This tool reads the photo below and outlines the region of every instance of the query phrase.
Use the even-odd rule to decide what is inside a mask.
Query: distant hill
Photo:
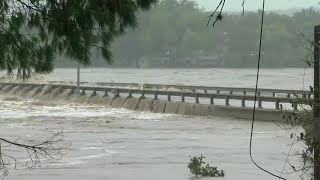
[[[286,9],[272,10],[266,11],[268,12],[272,12],[276,13],[280,15],[285,15],[292,16],[297,12],[301,11],[301,8],[292,8],[290,9]],[[239,15],[243,13],[240,11],[224,11],[228,14],[235,14],[235,15],[239,14]],[[315,10],[319,12],[320,12],[320,8],[312,8]],[[245,11],[248,12],[257,12],[255,11]]]
[[[275,10],[271,11],[274,12],[278,14],[284,15],[288,15],[291,16],[295,13],[300,11],[302,9],[300,8],[291,8],[293,9],[281,10]],[[314,9],[319,12],[320,12],[320,8],[312,8]]]

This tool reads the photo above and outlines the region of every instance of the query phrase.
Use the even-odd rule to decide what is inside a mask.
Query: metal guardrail
[[[198,98],[204,98],[209,100],[211,104],[215,104],[215,99],[223,99],[225,102],[225,106],[230,106],[230,100],[241,100],[241,107],[246,107],[246,101],[254,101],[255,97],[252,95],[247,95],[247,91],[253,91],[249,88],[234,88],[224,89],[226,88],[217,89],[219,90],[223,89],[224,91],[228,91],[232,92],[236,90],[244,93],[240,95],[231,93],[226,94],[216,93],[184,91],[179,91],[151,89],[138,89],[114,87],[92,86],[81,86],[81,94],[85,94],[87,91],[91,91],[94,96],[98,92],[103,93],[106,97],[110,92],[116,96],[119,96],[124,93],[127,94],[127,97],[132,97],[132,94],[138,94],[142,97],[145,97],[145,95],[149,95],[153,96],[153,99],[157,100],[160,95],[167,97],[167,101],[171,101],[172,97],[180,97],[181,102],[185,102],[186,97],[190,98],[194,98],[194,103],[201,103]],[[313,99],[304,97],[299,99],[288,96],[289,97],[263,96],[261,95],[257,97],[258,104],[258,108],[262,108],[262,102],[271,102],[275,103],[275,109],[281,109],[281,103],[290,103],[293,105],[293,109],[297,110],[299,104],[308,104],[312,103]],[[26,86],[39,87],[50,86],[53,88],[71,89],[74,93],[77,87],[76,85],[59,84],[51,83],[42,84],[26,83],[0,83],[1,87],[0,90],[5,86],[13,85],[14,86],[20,85],[21,86]],[[308,91],[296,91],[284,90],[260,89],[259,93],[260,92],[276,93],[277,92],[285,93],[290,94],[305,93]],[[185,87],[196,87],[200,89],[204,87],[192,86],[182,86]],[[113,83],[118,86],[120,83]],[[212,89],[216,90],[216,88],[212,87]]]
[[[244,95],[255,92],[255,88],[246,88],[226,87],[222,87],[200,86],[195,86],[175,85],[153,84],[144,83],[146,84],[133,83],[123,83],[101,82],[80,82],[83,86],[87,84],[91,85],[94,84],[98,86],[125,87],[130,87],[142,89],[176,89],[182,91],[186,91],[197,92],[201,91],[205,93],[207,93],[210,91],[215,91],[216,94],[220,94],[222,92],[227,92],[228,94],[241,93]],[[273,96],[271,97],[276,97],[276,94],[286,94],[287,98],[294,97],[297,95],[299,95],[304,98],[309,97],[310,99],[310,97],[313,93],[309,91],[299,90],[274,89],[260,88],[258,90],[258,97],[262,94],[270,94]],[[66,82],[60,81],[49,81],[49,83],[53,83],[53,84],[57,83],[61,84]]]

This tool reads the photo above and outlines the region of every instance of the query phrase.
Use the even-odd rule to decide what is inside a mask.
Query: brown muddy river
[[[222,178],[207,178],[212,179],[237,180],[242,179],[265,180],[276,179],[256,168],[249,159],[249,141],[251,122],[246,120],[215,117],[195,117],[127,111],[122,109],[115,109],[85,104],[76,104],[72,103],[58,104],[53,100],[49,103],[32,100],[7,99],[1,96],[0,121],[0,136],[22,142],[35,143],[45,139],[54,133],[63,129],[65,133],[65,139],[72,142],[72,146],[66,150],[67,154],[60,161],[43,161],[41,168],[31,170],[19,167],[15,170],[9,167],[10,173],[6,180],[58,180],[62,179],[75,180],[184,180],[196,179],[190,173],[187,167],[190,156],[203,154],[209,163],[225,171],[226,176]],[[253,87],[251,82],[254,78],[254,71],[230,70],[230,77],[223,80],[222,75],[226,70],[211,71],[214,75],[210,74],[211,70],[180,70],[175,72],[171,70],[167,72],[161,71],[156,75],[150,71],[146,71],[144,76],[138,71],[128,70],[126,76],[121,72],[126,70],[112,70],[112,73],[118,73],[120,79],[115,79],[116,75],[108,76],[109,70],[104,74],[102,70],[93,70],[87,69],[82,75],[86,80],[99,81],[162,83],[166,81],[170,84],[175,84],[180,77],[179,84],[192,85],[190,79],[195,81],[194,85],[202,85],[212,79],[208,85],[230,86],[233,82],[237,87]],[[289,136],[294,130],[283,130],[274,123],[270,122],[256,122],[253,147],[254,157],[261,166],[275,173],[282,170],[284,164],[291,140]],[[299,89],[298,85],[290,80],[297,79],[302,80],[301,74],[303,70],[267,70],[262,74],[263,86],[277,88],[290,88],[290,84],[294,84],[294,89]],[[70,71],[61,69],[45,78],[51,80],[71,80]],[[299,179],[298,175],[283,176],[291,179]],[[9,151],[19,155],[21,150],[13,151]],[[282,74],[281,78],[275,78],[277,73]],[[96,75],[90,75],[90,71],[95,71]],[[309,79],[304,86],[308,87]],[[134,74],[138,81],[134,81]],[[236,80],[237,76],[242,78]],[[295,162],[295,158],[290,161]]]
[[[48,137],[55,132],[63,129],[65,133],[65,138],[73,143],[61,161],[42,162],[42,168],[33,170],[19,168],[15,170],[10,169],[10,175],[5,179],[26,180],[55,180],[60,179],[81,180],[90,179],[103,180],[107,179],[118,180],[126,179],[141,180],[157,179],[162,180],[184,180],[193,179],[187,168],[189,155],[205,155],[208,162],[225,170],[226,176],[222,179],[235,180],[240,178],[249,179],[271,179],[271,177],[258,170],[250,161],[248,151],[250,127],[250,121],[213,117],[209,118],[145,113],[94,106],[73,104],[54,106],[35,101],[2,101],[0,135],[7,138],[18,137],[18,141],[34,140],[39,141]],[[290,141],[289,135],[292,131],[285,131],[279,128],[276,124],[268,122],[257,122],[254,137],[254,157],[264,167],[272,171],[281,170],[286,157],[282,154],[288,151],[288,145]]]

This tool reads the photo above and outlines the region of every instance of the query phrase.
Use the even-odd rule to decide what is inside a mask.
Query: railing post
[[[232,89],[230,92],[231,96],[233,93]]]
[[[141,98],[145,98],[145,91],[143,89],[141,92]]]
[[[273,97],[276,97],[276,93],[274,91],[272,94]]]
[[[257,96],[261,96],[261,92],[257,92]]]
[[[216,93],[219,94],[220,94],[220,90],[216,90]]]
[[[245,97],[243,95],[242,100],[242,107],[246,107],[245,102]]]
[[[195,92],[195,89],[192,89],[192,92]]]
[[[276,109],[280,109],[280,103],[279,99],[276,99],[275,105],[276,107]]]
[[[91,96],[92,96],[92,97],[97,95],[96,90],[94,87],[93,92]]]
[[[171,101],[171,93],[169,91],[168,96],[168,101]]]
[[[204,89],[204,93],[207,93],[208,92],[207,89]]]
[[[292,94],[288,93],[287,96],[287,98],[290,98],[290,95]]]
[[[83,86],[82,90],[81,95],[85,95],[86,93],[85,92],[85,88]]]
[[[229,96],[226,96],[225,103],[226,106],[229,106],[230,105],[229,100]]]
[[[156,91],[154,91],[154,100],[158,100],[158,92]]]
[[[298,105],[297,101],[294,101],[293,103],[293,107],[295,111],[298,110]]]
[[[195,99],[196,103],[199,103],[199,98],[198,94],[195,94]]]
[[[181,94],[181,102],[185,102],[185,96],[183,92]]]
[[[212,104],[213,106],[214,102],[214,95],[210,95],[210,104]]]
[[[106,88],[103,96],[104,97],[108,96],[108,90]]]
[[[132,96],[132,92],[133,91],[129,90],[128,95],[129,98],[133,97]]]
[[[262,108],[262,99],[260,98],[258,98],[258,108]]]
[[[247,95],[247,92],[245,91],[243,91],[243,95]]]
[[[114,90],[116,91],[115,97],[120,97],[120,93],[118,89]]]

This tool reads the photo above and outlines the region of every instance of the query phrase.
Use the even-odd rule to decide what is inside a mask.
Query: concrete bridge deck
[[[32,98],[51,101],[69,101],[83,103],[103,104],[115,108],[124,108],[132,110],[147,111],[157,113],[169,113],[185,115],[208,116],[224,116],[236,118],[247,119],[252,118],[252,107],[254,99],[254,88],[239,88],[217,87],[195,86],[166,85],[152,84],[118,83],[97,83],[93,84],[87,83],[81,83],[81,92],[76,94],[76,85],[64,82],[50,82],[45,84],[23,83],[0,83],[0,94],[4,96],[19,96],[25,98]],[[312,93],[305,91],[290,90],[268,89],[258,89],[258,108],[256,112],[256,119],[268,121],[278,121],[282,119],[282,111],[283,105],[288,105],[290,111],[299,111],[299,107],[312,103]]]

